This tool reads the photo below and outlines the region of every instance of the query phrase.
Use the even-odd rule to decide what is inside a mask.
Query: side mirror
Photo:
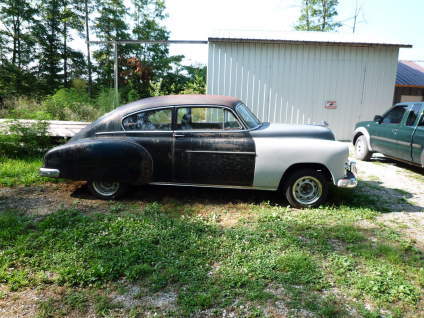
[[[383,117],[379,115],[377,115],[373,118],[375,119],[373,120],[379,124],[381,124],[383,120]]]

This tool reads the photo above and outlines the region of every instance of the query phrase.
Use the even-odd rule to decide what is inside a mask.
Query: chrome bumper
[[[347,188],[353,188],[357,186],[358,182],[356,177],[357,173],[356,162],[352,161],[351,161],[346,164],[346,177],[342,178],[338,180],[337,185],[338,187]]]
[[[40,168],[39,171],[40,176],[46,177],[50,177],[55,178],[59,177],[60,173],[61,172],[57,169],[44,168]]]

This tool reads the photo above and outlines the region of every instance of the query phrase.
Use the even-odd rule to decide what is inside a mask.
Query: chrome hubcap
[[[298,202],[302,204],[307,205],[313,204],[319,200],[322,194],[322,187],[321,182],[317,179],[311,176],[305,176],[298,179],[294,184],[292,188],[292,192],[293,196]]]
[[[119,190],[119,186],[120,186],[119,182],[106,182],[94,181],[93,183],[93,187],[95,190],[95,191],[104,196],[111,196],[115,194]]]

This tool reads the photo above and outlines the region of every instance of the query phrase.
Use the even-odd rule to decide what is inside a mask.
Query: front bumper
[[[347,188],[353,188],[357,186],[358,182],[356,177],[357,173],[356,162],[352,161],[351,161],[346,164],[346,177],[342,178],[338,180],[337,185],[338,187]]]
[[[44,168],[40,168],[39,171],[40,176],[47,177],[49,177],[56,178],[60,176],[60,171],[57,169]]]

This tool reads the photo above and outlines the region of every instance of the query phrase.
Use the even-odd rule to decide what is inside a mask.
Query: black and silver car
[[[44,167],[40,169],[41,175],[46,176],[89,181],[90,190],[98,197],[104,199],[114,199],[122,195],[129,185],[148,184],[253,189],[274,191],[281,190],[291,205],[298,208],[319,206],[326,200],[329,184],[344,187],[356,187],[356,179],[353,173],[354,165],[348,161],[348,145],[336,141],[330,129],[316,125],[293,125],[262,123],[241,100],[233,97],[202,95],[179,95],[148,98],[122,106],[103,116],[83,129],[68,142],[49,151],[44,157]]]

